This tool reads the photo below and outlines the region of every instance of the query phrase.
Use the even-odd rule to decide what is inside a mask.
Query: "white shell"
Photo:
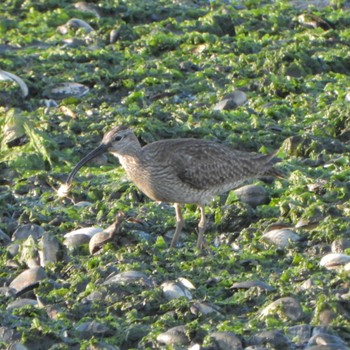
[[[322,266],[328,269],[334,269],[342,267],[347,264],[350,263],[350,256],[343,254],[335,253],[331,253],[326,255],[322,258],[320,262],[320,266]]]
[[[263,234],[262,239],[266,242],[273,244],[281,248],[286,248],[291,242],[295,242],[300,240],[300,237],[296,233],[289,229],[275,229],[277,230],[272,230],[267,232]]]
[[[21,78],[14,74],[9,72],[4,71],[0,69],[0,80],[6,81],[7,80],[13,81],[17,83],[21,89],[23,97],[25,97],[27,96],[29,91],[27,86],[23,80]]]
[[[170,300],[175,299],[182,297],[184,297],[189,300],[191,300],[192,296],[189,290],[180,282],[175,282],[167,281],[169,282],[164,282],[161,286],[164,295],[166,299]]]
[[[79,229],[69,232],[64,235],[64,238],[69,238],[70,236],[79,235],[86,235],[90,237],[90,238],[97,233],[103,231],[103,229],[99,227],[85,227],[80,229]]]

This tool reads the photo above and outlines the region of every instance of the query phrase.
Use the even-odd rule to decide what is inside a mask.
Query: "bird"
[[[78,162],[70,173],[66,181],[66,185],[69,189],[74,178],[81,167],[94,158],[105,153],[109,153],[118,158],[121,165],[124,169],[128,178],[147,196],[151,199],[158,202],[165,202],[174,204],[176,217],[176,225],[170,248],[175,248],[184,224],[181,208],[184,204],[196,204],[200,211],[200,219],[198,224],[196,249],[200,250],[206,245],[204,234],[206,226],[205,206],[216,196],[238,187],[244,182],[249,179],[267,175],[279,176],[279,170],[274,168],[274,164],[280,160],[276,158],[276,151],[266,155],[237,150],[218,142],[204,139],[190,138],[165,139],[153,142],[142,146],[131,128],[124,125],[118,125],[105,133],[100,144]]]

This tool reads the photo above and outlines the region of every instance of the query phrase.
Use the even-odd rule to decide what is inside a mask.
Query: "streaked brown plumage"
[[[204,242],[203,238],[206,222],[204,210],[205,205],[215,196],[230,190],[240,185],[245,180],[262,175],[273,174],[275,170],[272,165],[276,162],[273,154],[268,155],[254,154],[238,151],[218,143],[199,139],[168,139],[154,142],[142,147],[132,130],[125,126],[117,126],[105,134],[100,145],[81,160],[76,165],[68,177],[66,183],[70,185],[79,169],[91,159],[107,151],[117,157],[125,170],[129,179],[144,193],[153,200],[165,202],[174,203],[176,212],[176,227],[174,236],[171,243],[171,247],[175,247],[183,226],[183,220],[181,212],[181,204],[188,203],[198,204],[201,214],[201,218],[198,225],[198,233],[197,248],[201,249]]]

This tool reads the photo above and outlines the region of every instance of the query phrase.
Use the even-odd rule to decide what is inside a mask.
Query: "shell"
[[[47,277],[45,270],[41,267],[34,267],[24,271],[13,280],[10,284],[10,288],[11,288],[15,289],[17,294],[18,294],[28,289],[33,289],[39,282]]]
[[[103,231],[102,228],[98,227],[85,227],[66,233],[64,236],[64,238],[69,238],[76,235],[84,235],[90,237],[90,238],[97,233]]]
[[[131,283],[136,284],[137,284],[149,287],[153,287],[154,285],[153,281],[146,275],[143,273],[137,271],[132,270],[128,271],[119,273],[118,274],[108,278],[102,285],[119,284],[126,285]]]
[[[74,97],[78,98],[82,97],[88,93],[90,89],[86,86],[82,84],[74,82],[65,82],[63,83],[57,84],[57,85],[45,91],[45,95],[50,98],[55,99],[64,99],[70,97]]]
[[[12,310],[23,307],[24,306],[34,306],[38,307],[38,303],[36,300],[25,298],[21,298],[23,299],[17,299],[11,303],[8,304],[6,308],[6,309],[11,311]]]
[[[102,231],[104,232],[99,232],[92,237],[89,242],[89,248],[90,254],[95,254],[101,250],[103,246],[104,245],[109,242],[110,242],[113,236],[108,232]]]
[[[26,84],[21,78],[14,74],[0,69],[0,80],[6,81],[7,80],[13,81],[17,83],[21,89],[22,95],[24,97],[28,96],[29,90]]]
[[[274,288],[271,286],[261,281],[257,280],[253,281],[243,281],[234,283],[231,287],[231,289],[242,289],[257,288],[268,291],[272,291]]]
[[[270,316],[278,316],[283,319],[286,318],[293,321],[300,321],[304,316],[302,308],[298,300],[294,298],[290,297],[284,297],[279,299],[278,299],[267,306],[259,313],[259,318],[264,318]]]
[[[300,240],[300,237],[296,233],[289,229],[275,229],[277,230],[272,230],[264,233],[262,237],[262,240],[269,243],[273,244],[281,248],[286,248],[292,242],[296,242]]]
[[[350,262],[350,256],[348,255],[337,253],[331,253],[322,257],[321,261],[320,262],[320,266],[322,266],[326,268],[327,269],[336,269],[342,267]]]
[[[207,302],[201,301],[195,301],[191,304],[190,309],[191,313],[197,316],[200,315],[206,316],[207,315],[222,317],[223,317],[223,315],[219,309],[219,308]]]
[[[173,282],[169,281],[171,282],[164,282],[161,286],[165,298],[169,300],[176,299],[181,297],[185,297],[186,299],[191,300],[192,299],[192,295],[188,289],[180,282]]]

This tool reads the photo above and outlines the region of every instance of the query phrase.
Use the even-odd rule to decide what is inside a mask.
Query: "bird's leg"
[[[198,205],[198,206],[200,210],[201,217],[198,226],[198,235],[197,244],[196,246],[198,250],[201,250],[203,246],[208,247],[208,246],[204,239],[203,235],[205,231],[206,225],[205,206],[203,205]]]
[[[181,206],[179,203],[175,203],[174,208],[175,206],[176,218],[176,227],[174,235],[171,243],[170,248],[175,248],[180,234],[182,230],[183,226],[183,218],[181,210]]]

